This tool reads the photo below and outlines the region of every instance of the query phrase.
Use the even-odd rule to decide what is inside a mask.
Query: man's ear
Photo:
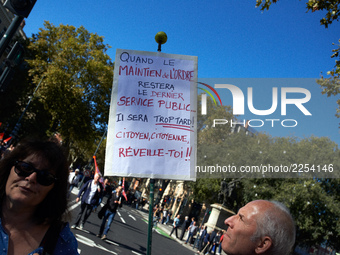
[[[272,239],[270,237],[266,236],[262,238],[259,242],[256,248],[255,249],[255,253],[258,254],[264,254],[269,250],[272,245]]]

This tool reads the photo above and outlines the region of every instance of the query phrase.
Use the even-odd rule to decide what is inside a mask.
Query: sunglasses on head
[[[48,186],[54,183],[57,179],[57,178],[46,170],[39,170],[30,164],[22,161],[16,161],[15,165],[15,173],[19,176],[23,177],[27,177],[31,175],[32,173],[36,172],[37,174],[37,182],[42,185],[44,186]]]

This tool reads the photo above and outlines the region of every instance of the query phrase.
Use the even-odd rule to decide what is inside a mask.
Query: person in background
[[[177,238],[178,238],[178,234],[177,230],[180,225],[180,215],[176,215],[178,216],[174,219],[173,224],[173,228],[169,236],[171,236],[174,231],[175,231],[176,237]]]
[[[169,209],[168,211],[166,220],[165,225],[167,225],[167,224],[170,220],[172,213],[173,212]]]
[[[154,219],[158,221],[160,223],[162,222],[163,214],[163,206],[162,208],[160,204],[154,213]]]
[[[68,199],[74,187],[78,187],[77,186],[80,180],[79,169],[76,169],[74,173],[70,173],[69,178],[69,184]]]
[[[197,244],[195,241],[198,251],[200,251],[203,243],[204,238],[207,232],[207,226],[201,226],[198,239],[197,240]]]
[[[188,226],[189,228],[191,222],[189,220],[189,216],[185,216],[185,219],[183,223],[182,222],[181,231],[181,235],[179,239],[182,240],[185,234],[188,229]]]
[[[190,246],[191,244],[191,243],[194,237],[198,230],[198,226],[196,225],[196,221],[195,221],[189,226],[188,231],[188,237],[185,243],[186,245],[188,242]]]
[[[77,248],[78,244],[68,225],[65,221],[67,213],[67,206],[68,170],[66,158],[60,145],[50,141],[28,140],[22,142],[11,152],[6,155],[0,162],[0,240],[1,254],[41,254],[45,252],[56,255],[69,254],[78,254]]]
[[[113,190],[111,197],[108,199],[107,204],[107,208],[104,216],[102,220],[102,223],[100,227],[99,233],[97,236],[104,240],[107,238],[107,235],[116,213],[118,208],[122,206],[121,198],[122,190],[122,186],[118,186],[114,192]],[[106,223],[106,228],[105,226]]]
[[[104,188],[103,186],[103,191],[100,198],[99,199],[97,203],[93,208],[93,212],[96,212],[97,207],[100,205],[104,197],[106,196],[110,197],[112,193],[112,189],[108,178],[105,178],[103,184]]]
[[[213,241],[212,247],[210,253],[213,252],[211,253],[216,254],[217,251],[220,244],[221,234],[222,236],[222,231],[218,231]]]
[[[204,254],[205,250],[206,252],[209,245],[210,236],[212,233],[212,231],[210,231],[206,233],[202,244],[201,249],[197,252],[200,254],[204,253],[202,254]]]
[[[225,231],[226,230],[222,230],[222,231],[219,242],[218,249],[216,254],[220,255],[221,253],[222,255],[222,242],[224,237]]]
[[[100,176],[99,174],[95,174],[93,180],[90,180],[84,184],[82,188],[80,189],[77,197],[76,202],[79,202],[81,197],[81,204],[80,209],[81,209],[78,215],[77,216],[76,221],[72,228],[77,228],[80,223],[80,229],[83,229],[84,225],[86,222],[92,211],[94,206],[98,204],[99,199],[102,195],[103,191],[103,187],[99,181]],[[83,220],[82,217],[83,213],[84,215]]]
[[[104,186],[103,197],[107,196],[109,198],[111,195],[113,191],[113,189],[110,182],[108,178],[105,178],[104,180],[104,184],[103,182]]]
[[[214,228],[213,230],[210,234],[209,240],[208,242],[208,246],[206,248],[206,253],[204,254],[209,254],[209,251],[210,253],[213,247],[214,242],[217,232],[216,228],[215,230]]]
[[[165,223],[167,219],[168,211],[167,205],[165,205],[163,209],[162,222],[160,223],[165,224],[167,223]]]

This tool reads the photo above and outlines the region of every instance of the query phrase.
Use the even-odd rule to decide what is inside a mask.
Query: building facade
[[[3,5],[5,1],[6,0],[0,0],[1,1],[0,10],[0,37],[1,39],[6,32],[15,16],[15,15],[6,8]],[[17,31],[9,46],[13,46],[17,38],[27,39],[27,38],[23,30],[25,24],[25,20],[24,19],[21,25]],[[2,60],[6,57],[10,50],[10,47],[7,47],[7,48],[4,55],[2,56],[1,57],[1,61]]]

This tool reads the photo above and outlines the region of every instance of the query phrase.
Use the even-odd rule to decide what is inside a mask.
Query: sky
[[[157,51],[157,44],[154,39],[157,32],[165,31],[169,40],[161,47],[164,53],[198,56],[198,79],[206,81],[213,87],[216,81],[230,83],[236,81],[230,78],[250,78],[246,80],[238,80],[236,85],[241,87],[246,99],[247,87],[253,87],[254,95],[254,104],[259,109],[269,108],[271,104],[271,87],[278,87],[280,92],[282,87],[299,87],[307,89],[311,94],[311,99],[305,105],[312,115],[306,117],[297,107],[287,108],[287,116],[280,115],[280,106],[275,114],[267,118],[289,119],[294,118],[300,123],[294,128],[271,127],[267,126],[255,129],[260,132],[266,132],[273,136],[296,136],[302,138],[312,136],[326,136],[340,145],[339,119],[335,117],[338,96],[329,98],[321,94],[321,90],[314,80],[325,74],[335,66],[335,60],[330,58],[332,50],[337,47],[331,44],[339,42],[340,22],[335,22],[327,29],[319,24],[324,12],[306,12],[306,0],[277,1],[267,12],[255,7],[256,0],[217,0],[207,1],[179,0],[135,1],[131,0],[119,1],[106,0],[98,1],[83,0],[75,1],[65,1],[38,0],[26,22],[24,30],[28,37],[39,32],[46,20],[57,26],[63,23],[77,27],[83,26],[90,32],[104,37],[104,43],[112,47],[107,52],[114,61],[116,49],[126,49],[146,51]],[[218,90],[224,105],[232,105],[232,100],[226,91]],[[253,119],[260,117],[244,115],[244,118]],[[289,79],[283,80],[280,78],[314,78],[312,79]],[[261,80],[252,78],[266,78],[267,85]],[[263,116],[259,119],[265,119],[267,116]]]

